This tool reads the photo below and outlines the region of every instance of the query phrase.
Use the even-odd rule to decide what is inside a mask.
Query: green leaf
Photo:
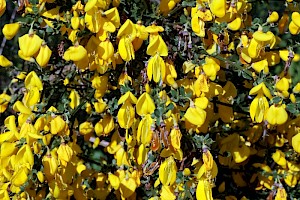
[[[253,19],[252,24],[257,24],[261,23],[261,20],[258,18],[254,18],[254,21]]]
[[[37,15],[39,12],[39,8],[37,6],[33,6],[32,9],[34,14]]]
[[[195,7],[196,5],[196,1],[183,1],[181,5],[183,6],[181,7]]]
[[[250,71],[248,70],[244,70],[242,71],[242,75],[245,79],[249,80],[252,80],[252,75]]]
[[[185,24],[187,21],[187,19],[185,15],[181,15],[179,20],[181,24]]]
[[[275,104],[279,103],[282,99],[283,98],[277,96],[271,99],[271,104],[275,103]]]
[[[262,30],[265,34],[267,32],[270,30],[270,27],[268,26],[264,26]]]
[[[290,103],[286,105],[286,108],[290,113],[295,114],[299,112],[296,108],[295,104],[291,103]]]
[[[174,108],[174,107],[173,103],[171,103],[167,106],[167,110],[173,110]]]
[[[47,34],[48,33],[52,33],[53,31],[53,29],[52,28],[48,26],[46,29]]]

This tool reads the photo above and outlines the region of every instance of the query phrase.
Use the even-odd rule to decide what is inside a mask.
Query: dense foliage
[[[280,200],[300,198],[300,165],[299,161],[300,147],[300,107],[299,44],[300,23],[299,4],[292,0],[281,1],[219,0],[71,0],[28,0],[10,1],[0,0],[1,29],[3,34],[0,52],[0,199],[9,199],[182,199],[210,200],[215,199],[273,199]]]

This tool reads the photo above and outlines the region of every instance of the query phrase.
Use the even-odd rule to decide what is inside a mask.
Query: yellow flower
[[[156,54],[150,58],[148,62],[147,71],[148,80],[151,81],[153,77],[154,82],[158,83],[160,80],[164,80],[165,79],[166,71],[166,66],[164,60],[158,55],[160,54]]]
[[[13,115],[8,116],[4,121],[4,124],[7,129],[11,131],[9,132],[15,134],[19,132],[18,131],[16,124],[16,117]]]
[[[212,156],[209,150],[204,150],[202,156],[202,158],[206,171],[212,170],[213,166],[213,161],[214,161]]]
[[[6,56],[0,55],[0,66],[3,67],[9,67],[13,65],[14,64],[5,57]]]
[[[260,94],[257,95],[251,103],[250,106],[250,114],[252,121],[259,123],[260,123],[264,120],[266,111],[267,111],[269,107],[269,102],[268,104],[267,98],[260,93]]]
[[[133,45],[131,39],[125,36],[121,38],[118,45],[118,51],[120,55],[123,60],[128,62],[128,61],[136,59],[135,58],[135,54]]]
[[[138,98],[136,105],[136,110],[137,114],[141,116],[145,116],[147,114],[151,114],[153,113],[155,109],[155,105],[153,100],[149,94],[145,92]]]
[[[104,59],[102,60],[107,61],[111,60],[111,59],[114,55],[114,48],[112,43],[107,39],[105,41],[101,42],[100,43],[98,47],[97,46],[98,54],[99,58]]]
[[[76,46],[72,46],[68,48],[65,52],[63,58],[67,61],[71,61],[69,60],[75,61],[79,61],[84,59],[87,55],[87,51],[83,46],[79,45],[74,45]]]
[[[257,95],[251,103],[250,106],[250,113],[251,119],[255,122],[259,123],[263,121],[265,117],[267,109],[269,108],[269,104],[266,97],[264,96],[267,96],[270,100],[272,97],[272,96],[269,90],[265,85],[263,82],[258,85],[252,88],[249,93],[250,95],[254,95],[257,94]]]
[[[113,188],[116,190],[118,190],[120,185],[120,181],[119,177],[111,173],[108,173],[108,180]]]
[[[273,66],[277,65],[280,61],[280,57],[278,53],[274,52],[265,52],[265,56],[267,60],[268,64],[268,66]]]
[[[202,178],[210,180],[216,177],[218,173],[218,168],[216,162],[211,158],[209,158],[209,156],[205,158],[207,155],[203,155],[203,161],[207,162],[202,165],[201,166],[197,173],[197,179],[201,180]],[[206,160],[207,159],[209,160]]]
[[[159,179],[162,184],[166,186],[172,185],[174,184],[176,179],[177,167],[175,162],[172,156],[171,156],[166,159],[162,163],[160,166],[159,171]]]
[[[272,158],[274,161],[275,162],[283,168],[286,168],[287,166],[287,162],[285,158],[285,154],[280,150],[276,149],[276,152],[272,154]]]
[[[280,125],[285,123],[288,119],[288,115],[285,109],[285,104],[281,105],[276,105],[278,106],[273,105],[268,109],[266,113],[265,118],[271,125]]]
[[[118,82],[120,86],[127,84],[132,84],[132,79],[128,74],[127,72],[123,72],[119,77],[119,78]]]
[[[50,125],[50,130],[51,134],[55,135],[61,132],[65,129],[66,123],[61,117],[62,116],[56,116],[55,118],[51,120]]]
[[[226,0],[213,0],[210,2],[210,6],[209,4],[211,12],[216,16],[221,18],[222,17],[225,15],[226,11]]]
[[[26,138],[26,140],[27,144],[32,145],[33,143],[34,142],[38,140],[38,139],[42,139],[43,136],[38,132],[38,130],[30,123],[26,122],[22,124],[21,129],[19,134],[16,133],[16,137],[19,139],[22,138]]]
[[[180,0],[164,0],[160,1],[160,3],[159,7],[161,14],[162,12],[164,16],[168,16],[166,15],[175,7],[178,2],[180,2]]]
[[[169,138],[170,137],[171,144],[174,149],[179,150],[181,146],[181,139],[182,135],[180,130],[178,126],[174,126],[171,131],[170,134]]]
[[[79,127],[79,130],[80,134],[84,135],[91,134],[94,130],[93,124],[90,122],[83,122],[85,123],[81,123]]]
[[[73,17],[71,19],[71,27],[74,29],[78,29],[80,24],[80,19],[77,11],[73,11]]]
[[[257,73],[260,73],[262,71],[265,73],[263,74],[268,74],[269,72],[268,64],[267,59],[265,59],[255,62],[253,62],[251,66]]]
[[[147,115],[143,117],[141,121],[139,123],[137,133],[137,139],[138,143],[141,143],[145,145],[151,144],[150,143],[152,139],[152,134],[151,125],[153,124],[154,120],[152,119],[150,114],[147,114]]]
[[[31,89],[26,92],[23,98],[23,101],[24,105],[28,107],[29,109],[32,105],[33,106],[40,101],[40,92],[37,87],[32,87]]]
[[[28,115],[32,114],[32,111],[27,107],[20,101],[16,101],[14,105],[13,106],[13,110],[16,110],[14,111],[22,113],[24,114],[28,114]]]
[[[213,200],[212,193],[212,189],[211,189],[212,187],[208,181],[209,180],[204,179],[200,179],[197,186],[196,192],[196,196],[197,200]]]
[[[137,98],[129,91],[127,92],[123,95],[122,95],[118,101],[118,105],[125,103],[127,100],[132,104],[136,104],[137,102]]]
[[[37,63],[42,67],[45,67],[48,63],[52,54],[52,52],[48,46],[44,43],[40,48],[39,52],[36,58]]]
[[[38,180],[42,183],[44,182],[44,175],[42,171],[38,171],[37,176]]]
[[[146,32],[146,28],[142,23],[141,21],[138,21],[136,25],[135,23],[135,27],[137,32],[136,37],[133,41],[132,44],[133,42],[134,50],[136,51],[140,48],[144,40],[146,40],[148,37],[148,32]]]
[[[123,60],[128,62],[129,61],[135,59],[135,55],[134,48],[132,43],[136,36],[137,32],[135,27],[132,21],[128,19],[127,19],[123,25],[120,28],[117,35],[118,38],[121,38],[118,45],[118,52],[119,52],[121,57]]]
[[[210,80],[214,81],[216,78],[217,73],[220,69],[220,67],[217,63],[213,62],[213,63],[211,62],[209,63],[207,63],[203,65],[203,69],[204,73],[208,76]]]
[[[16,143],[6,142],[4,142],[2,143],[0,149],[1,147],[0,153],[1,159],[5,158],[17,153],[17,149],[18,150],[16,146]]]
[[[98,99],[102,98],[106,92],[108,85],[108,77],[106,76],[97,76],[97,75],[92,78],[92,87],[96,89],[95,94],[95,98]]]
[[[121,128],[128,129],[132,126],[135,115],[135,112],[133,107],[129,100],[127,100],[122,106],[119,110],[117,116],[118,122]]]
[[[73,155],[73,151],[71,147],[63,142],[59,147],[57,150],[58,157],[62,162],[65,167],[66,165],[71,159]]]
[[[11,97],[8,95],[4,93],[0,94],[0,113],[2,113],[7,109],[9,101],[10,101]]]
[[[42,82],[35,72],[36,71],[31,71],[26,77],[24,82],[25,84],[25,88],[29,90],[32,88],[36,87],[39,91],[43,90],[43,86]]]
[[[200,18],[198,14],[196,14],[192,16],[191,23],[192,30],[194,31],[197,36],[201,37],[205,37],[205,22]]]
[[[265,33],[263,31],[259,30],[253,33],[253,38],[257,41],[259,42],[270,43],[271,40],[275,37],[273,33],[270,31],[269,31]]]
[[[174,193],[174,192],[170,186],[163,185],[160,193],[160,199],[163,200],[175,200],[176,198],[175,194]]]
[[[299,175],[294,173],[295,172],[293,172],[289,170],[287,173],[287,174],[284,179],[285,183],[290,187],[295,187],[297,185],[299,177]]]
[[[292,146],[295,151],[300,154],[300,133],[298,133],[292,137]]]
[[[134,179],[130,177],[131,178],[123,178],[121,181],[120,186],[119,190],[120,189],[121,196],[124,198],[127,198],[131,196],[135,191],[137,187],[137,185]]]
[[[22,55],[26,57],[31,57],[35,55],[39,50],[42,44],[43,40],[37,35],[33,33],[29,34],[26,34],[21,37],[18,38],[20,50],[22,51]]]
[[[275,200],[287,200],[288,195],[287,194],[285,188],[282,186],[280,186],[277,190],[276,197],[275,195]]]
[[[163,32],[164,30],[165,29],[161,26],[157,26],[156,23],[152,23],[150,26],[146,27],[146,31],[150,34],[149,37],[150,43],[152,39],[158,35],[158,32]]]
[[[23,166],[18,169],[18,170],[14,172],[13,176],[11,178],[11,182],[14,186],[19,187],[23,185],[27,180],[28,179],[29,169],[28,169],[24,166]]]
[[[71,100],[69,104],[72,109],[75,109],[80,103],[80,97],[77,91],[73,89],[72,89],[70,93],[69,97]]]
[[[194,87],[194,91],[196,96],[199,97],[200,97],[202,93],[210,92],[209,91],[209,87],[207,81],[207,76],[204,74],[200,74],[197,79],[194,83],[193,85]]]
[[[263,82],[258,85],[252,88],[249,93],[251,95],[259,94],[263,94],[269,98],[270,99],[272,99],[272,96],[269,90]]]
[[[174,64],[172,60],[168,59],[165,63],[166,69],[166,75],[165,79],[166,83],[175,89],[179,88],[178,87],[178,85],[175,80],[177,78],[177,74]]]
[[[111,115],[107,114],[105,114],[103,118],[103,119],[100,120],[103,125],[103,132],[102,134],[106,136],[107,135],[112,131],[113,131],[115,123],[114,125],[114,122],[113,117]]]
[[[194,69],[196,67],[195,63],[194,65],[191,61],[185,61],[182,66],[184,74],[185,73],[186,74],[190,71]]]
[[[190,106],[187,110],[184,116],[186,120],[187,120],[191,123],[198,126],[201,126],[204,122],[206,118],[206,113],[202,108],[197,105],[192,101],[190,101]]]
[[[144,144],[141,144],[138,149],[136,157],[137,161],[138,164],[140,165],[144,163],[146,161],[147,161],[148,154],[149,148],[146,148]]]
[[[242,20],[240,16],[237,16],[234,20],[227,25],[228,28],[233,31],[237,31],[241,28],[242,24]]]
[[[95,33],[99,32],[101,28],[101,23],[99,22],[103,19],[102,18],[101,14],[102,15],[101,11],[97,8],[95,4],[96,4],[97,0],[91,0],[93,1],[88,1],[86,5],[85,6],[85,16],[84,20],[86,24],[86,26],[91,32]]]
[[[246,54],[250,56],[249,57],[253,59],[258,57],[262,47],[261,46],[258,41],[257,41],[253,38],[252,38],[247,49],[248,53]]]
[[[52,23],[51,18],[52,20],[57,19],[64,20],[64,18],[63,17],[59,15],[59,11],[60,7],[58,6],[56,6],[56,7],[52,9],[46,10],[45,11],[41,13],[41,16],[45,17],[44,20],[44,21],[49,27],[54,28],[53,21]],[[49,20],[47,19],[48,17],[49,19]],[[42,26],[44,24],[43,22]]]
[[[118,32],[117,37],[120,38],[124,36],[129,36],[129,37],[132,41],[136,36],[136,29],[133,23],[130,19],[127,19],[125,22],[120,28]]]
[[[104,14],[106,19],[110,22],[116,27],[114,28],[119,28],[120,24],[120,18],[118,10],[116,7],[114,7],[110,9],[105,11]],[[104,25],[105,27],[105,22]]]
[[[296,62],[300,60],[300,58],[299,54],[296,54],[292,51],[290,51],[286,49],[284,50],[279,50],[279,54],[280,58],[284,61],[287,61],[290,54],[294,57],[293,58],[292,61]]]
[[[250,155],[250,148],[244,144],[241,145],[237,146],[235,146],[232,150],[233,158],[235,162],[236,163],[240,163],[245,161]]]
[[[121,143],[120,145],[121,140],[119,136],[119,134],[116,130],[111,137],[111,141],[109,145],[108,145],[106,149],[107,149],[107,152],[111,154],[115,154],[121,147],[122,149]]]
[[[150,42],[147,48],[147,52],[146,52],[148,55],[155,56],[158,52],[159,56],[167,56],[168,54],[168,48],[164,41],[160,35],[158,35],[154,37],[153,38]]]
[[[45,172],[46,177],[53,177],[54,175],[57,171],[58,167],[58,163],[57,158],[54,152],[47,152],[47,154],[43,157],[42,161],[44,169],[44,174]]]
[[[267,17],[267,22],[269,23],[273,23],[278,21],[279,20],[279,16],[278,12],[274,11],[269,15],[268,19]]]
[[[6,0],[0,0],[0,17],[3,15],[6,9]]]
[[[300,17],[300,16],[299,12],[293,12],[292,15],[292,22],[295,23],[296,26],[300,27],[300,21],[299,23]]]
[[[122,147],[118,149],[115,154],[114,157],[116,160],[116,164],[119,166],[126,165],[124,166],[129,166],[128,157],[128,152],[124,150],[124,148]]]
[[[99,101],[97,102],[95,102],[94,105],[95,110],[97,113],[101,113],[104,112],[107,106],[106,102],[104,102],[102,98],[97,100]]]
[[[19,22],[15,22],[17,23],[5,24],[2,30],[3,34],[7,40],[10,40],[16,35],[20,28],[20,24]]]

